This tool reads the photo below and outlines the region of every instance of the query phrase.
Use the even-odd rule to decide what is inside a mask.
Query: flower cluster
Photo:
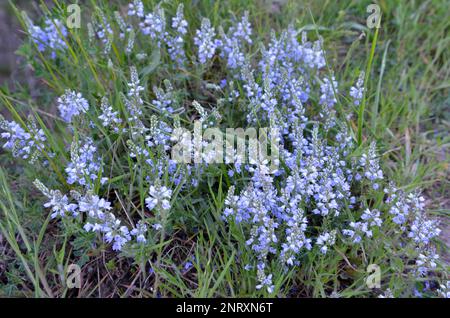
[[[324,78],[320,88],[321,92],[319,103],[326,106],[330,108],[334,106],[337,102],[336,95],[338,91],[338,86],[334,76],[330,79],[328,78]]]
[[[394,298],[394,296],[391,290],[391,288],[390,290],[389,288],[385,290],[384,293],[379,295],[378,298]]]
[[[359,164],[363,171],[364,176],[371,182],[372,182],[372,186],[374,190],[378,190],[379,186],[377,180],[383,180],[383,173],[379,165],[379,160],[376,154],[376,144],[372,143],[367,153],[363,154],[359,160]],[[358,173],[355,177],[358,179],[362,178]]]
[[[203,18],[200,29],[196,31],[196,35],[194,38],[194,43],[198,48],[198,59],[201,64],[204,64],[213,57],[215,52],[217,48],[220,43],[215,38],[216,34],[214,29],[211,25],[210,19]]]
[[[450,281],[446,281],[446,283],[440,285],[440,289],[438,291],[439,295],[440,295],[444,298],[450,298]]]
[[[182,4],[179,4],[177,11],[176,16],[172,18],[172,28],[174,31],[174,35],[168,35],[167,38],[168,51],[171,58],[177,65],[181,66],[185,64],[186,60],[184,48],[184,41],[183,37],[187,32],[187,28],[188,24],[184,17],[183,8],[184,8]]]
[[[408,235],[416,244],[421,245],[429,245],[429,244],[433,238],[438,236],[441,232],[438,227],[438,221],[429,219],[422,211],[416,214],[414,219],[411,225],[410,231]]]
[[[172,17],[171,21],[166,21],[166,17],[164,9],[159,4],[154,11],[145,14],[143,5],[141,1],[137,0],[129,4],[128,16],[136,16],[140,19],[139,28],[144,35],[148,35],[156,43],[159,48],[167,47],[167,51],[171,60],[172,60],[176,66],[183,67],[187,61],[184,46],[184,37],[187,32],[188,23],[184,18],[184,8],[183,4],[180,4],[177,9],[176,15]]]
[[[170,210],[171,206],[170,202],[172,194],[172,190],[169,189],[165,186],[156,185],[151,185],[149,189],[149,196],[145,200],[146,205],[149,210],[153,210],[156,207],[158,207],[165,211]]]
[[[139,76],[135,67],[131,67],[130,70],[131,76],[131,80],[127,83],[128,89],[127,98],[123,94],[122,96],[125,106],[129,116],[128,121],[131,128],[136,128],[141,131],[142,125],[139,118],[142,114],[143,101],[141,97],[141,92],[145,90],[140,84]]]
[[[350,222],[351,229],[345,229],[341,232],[352,239],[353,243],[359,243],[362,241],[362,237],[365,236],[369,238],[373,236],[372,228],[376,227],[380,227],[382,223],[380,216],[380,212],[377,210],[372,210],[366,209],[361,216],[362,221],[356,222]]]
[[[425,199],[416,193],[412,193],[406,194],[391,184],[391,185],[383,191],[388,195],[385,201],[389,208],[389,213],[394,223],[398,224],[401,232],[406,232],[418,255],[416,262],[417,270],[417,275],[422,276],[426,275],[430,271],[436,268],[436,264],[439,257],[435,252],[432,246],[432,240],[439,235],[441,231],[438,226],[438,221],[431,219],[427,216],[424,203]]]
[[[325,232],[324,234],[320,234],[317,239],[316,243],[319,247],[320,245],[320,250],[322,254],[326,254],[329,248],[335,244],[336,240],[336,231],[332,231],[334,232]]]
[[[235,41],[232,46],[228,40],[245,38],[235,34],[233,38],[221,32],[220,56],[224,58],[229,69],[244,89],[244,94],[238,97],[248,104],[247,119],[249,124],[260,122],[275,123],[280,128],[282,148],[280,154],[285,166],[271,175],[264,164],[246,165],[245,169],[251,176],[249,184],[245,185],[239,195],[235,194],[236,186],[231,187],[225,201],[224,218],[229,222],[233,221],[244,229],[248,236],[247,243],[255,258],[259,288],[266,286],[270,289],[273,275],[269,273],[269,261],[275,257],[288,266],[299,264],[300,257],[311,249],[314,240],[322,255],[330,252],[330,247],[336,244],[348,244],[347,237],[351,240],[350,244],[369,242],[379,232],[383,231],[384,218],[388,217],[381,209],[369,208],[359,212],[363,205],[362,198],[352,193],[353,185],[367,186],[379,192],[384,177],[376,151],[376,144],[372,143],[367,152],[356,158],[349,157],[355,148],[349,133],[334,121],[333,108],[337,102],[338,84],[334,76],[324,78],[317,86],[316,78],[321,78],[320,71],[325,65],[321,39],[311,44],[303,33],[301,43],[297,39],[298,32],[290,28],[277,37],[273,35],[268,47],[263,49],[258,70],[241,58],[230,62],[230,52],[246,52],[243,42]],[[427,246],[439,232],[431,230],[435,222],[416,217],[408,222],[410,243],[417,239]],[[310,103],[310,96],[314,87],[319,91],[318,101],[321,106],[317,120],[323,123],[323,134],[318,126],[307,129],[308,116],[305,106]],[[362,73],[350,96],[356,101],[361,99],[361,93],[356,94],[355,90],[363,91]],[[322,225],[318,233],[308,226],[311,220],[321,220]],[[335,126],[338,130],[334,141],[323,136]],[[395,209],[389,202],[382,210]],[[229,35],[240,27],[231,27]],[[333,223],[341,225],[332,228]]]
[[[147,242],[146,235],[148,229],[146,224],[141,220],[140,220],[134,229],[130,231],[130,234],[136,237],[136,241],[139,243],[145,243]]]
[[[112,43],[111,42],[114,35],[111,25],[108,21],[104,15],[102,11],[98,10],[97,12],[99,17],[98,18],[95,24],[95,33],[99,40],[103,43],[104,47],[104,53],[106,54],[110,51]]]
[[[111,210],[111,203],[103,199],[89,193],[79,199],[79,211],[87,214],[87,221],[83,227],[88,232],[92,231],[102,233],[105,242],[112,243],[112,249],[116,251],[120,251],[126,243],[131,240],[130,232],[127,226],[121,225],[121,221],[115,217],[115,215],[107,211]]]
[[[285,204],[281,205],[281,210],[286,216],[286,241],[281,246],[280,259],[281,257],[282,262],[292,266],[296,262],[295,258],[304,247],[309,251],[312,247],[310,238],[306,238],[305,232],[307,228],[307,219],[303,210],[298,207],[301,200],[300,194],[292,197],[285,191],[281,199]]]
[[[105,127],[110,127],[116,132],[120,131],[119,130],[118,125],[122,123],[122,119],[119,116],[119,112],[114,110],[110,104],[109,103],[107,98],[103,97],[101,101],[101,109],[102,113],[98,118],[102,121],[102,125]]]
[[[353,101],[354,105],[358,106],[360,103],[363,97],[364,89],[364,79],[365,73],[363,72],[361,72],[355,85],[356,86],[352,86],[350,89],[349,95],[353,98]]]
[[[78,215],[78,210],[77,212],[78,205],[73,203],[69,203],[69,199],[67,195],[63,195],[59,190],[50,190],[43,185],[40,181],[36,180],[34,183],[37,188],[50,200],[44,204],[44,207],[51,208],[52,213],[50,218],[64,217],[69,214],[75,217]]]
[[[417,271],[417,275],[420,276],[424,276],[431,270],[435,269],[437,265],[437,260],[439,259],[439,255],[436,254],[434,250],[430,249],[425,251],[424,251],[418,255],[418,259],[416,261]]]
[[[128,9],[128,14],[129,16],[133,16],[135,15],[140,18],[144,17],[144,8],[143,4],[141,0],[134,0],[133,2],[129,4]]]
[[[107,243],[112,243],[112,249],[116,251],[121,251],[125,245],[133,243],[132,238],[134,236],[137,243],[146,243],[147,226],[141,221],[130,231],[128,227],[124,225],[114,214],[109,211],[112,209],[110,202],[88,191],[84,196],[75,191],[71,191],[72,200],[68,196],[63,194],[58,190],[50,190],[38,180],[34,180],[34,185],[50,200],[43,206],[51,209],[52,213],[50,217],[54,218],[58,217],[63,218],[69,216],[76,217],[81,213],[86,215],[83,227],[86,232],[97,232],[102,234],[103,240]]]
[[[165,90],[161,88],[155,86],[153,89],[156,98],[151,102],[163,113],[171,113],[175,112],[173,107],[175,94],[174,95],[174,90],[170,82],[171,81],[165,80],[167,81],[164,81],[165,86]]]
[[[245,55],[241,48],[243,47],[244,43],[252,44],[251,35],[252,31],[251,26],[248,19],[248,12],[245,12],[244,16],[243,16],[241,21],[230,27],[227,35],[221,28],[221,38],[219,42],[220,47],[221,51],[221,57],[227,61],[227,66],[231,69],[242,68],[245,62]]]
[[[156,11],[146,14],[143,20],[140,24],[140,26],[142,33],[151,37],[151,39],[156,41],[158,46],[161,47],[165,39],[166,33],[166,22],[164,10],[159,6],[154,10]]]

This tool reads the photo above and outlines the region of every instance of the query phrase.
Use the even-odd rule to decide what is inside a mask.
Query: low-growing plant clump
[[[130,260],[141,276],[149,296],[205,295],[210,296],[369,296],[373,297],[448,296],[448,283],[433,240],[440,234],[438,221],[429,217],[419,188],[408,192],[384,173],[376,142],[362,136],[368,72],[360,71],[352,84],[341,83],[329,62],[319,30],[306,31],[293,24],[286,29],[261,36],[254,34],[249,11],[214,24],[207,16],[187,20],[184,6],[164,2],[151,6],[135,0],[124,11],[95,8],[91,22],[81,29],[70,29],[65,24],[61,8],[48,12],[38,22],[22,15],[28,38],[25,44],[29,61],[47,84],[53,99],[46,101],[57,111],[49,116],[44,104],[41,111],[30,111],[27,120],[19,115],[9,99],[2,98],[13,116],[13,120],[0,119],[2,145],[21,164],[34,166],[34,182],[51,220],[79,253],[89,255],[108,255],[109,261]],[[240,128],[244,130],[266,128],[269,154],[261,155],[261,145],[238,137],[225,144],[203,132]],[[380,270],[380,285],[374,289],[369,286],[367,268],[374,265]],[[249,158],[242,157],[235,146],[240,143],[248,147]],[[71,262],[85,267],[89,259],[73,256]],[[175,155],[182,149],[184,162]],[[202,294],[191,290],[211,290]],[[252,149],[259,155],[251,158]],[[182,246],[181,240],[191,247]]]

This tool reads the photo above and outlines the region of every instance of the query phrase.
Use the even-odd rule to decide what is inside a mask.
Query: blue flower
[[[331,80],[328,78],[324,78],[322,83],[320,87],[321,93],[319,103],[330,108],[332,108],[337,102],[336,95],[338,92],[338,86],[334,76],[333,77],[332,75]]]
[[[152,102],[156,107],[164,113],[173,113],[174,110],[173,107],[175,95],[174,90],[170,82],[169,81],[165,81],[165,90],[161,88],[155,86],[153,89],[154,93],[156,97]]]
[[[114,110],[110,104],[108,102],[107,98],[103,96],[101,103],[101,109],[102,113],[101,114],[98,118],[102,121],[102,125],[105,127],[109,127],[113,128],[115,132],[119,132],[118,125],[123,122],[122,121],[120,117],[119,119],[119,112]]]
[[[110,202],[96,195],[88,195],[81,197],[78,204],[80,212],[86,212],[90,217],[98,219],[104,219],[105,211],[108,211],[112,209]]]
[[[164,10],[158,6],[155,11],[147,14],[142,22],[140,22],[140,27],[143,34],[149,35],[157,44],[159,48],[165,40],[166,34],[166,22],[165,17]]]
[[[362,97],[363,99],[364,88],[363,83],[364,85],[364,77],[365,73],[363,72],[361,72],[355,85],[350,88],[350,92],[349,94],[353,99],[354,106],[355,105],[359,105],[361,101]]]
[[[33,121],[28,128],[28,132],[17,123],[14,121],[7,122],[0,114],[0,129],[5,131],[0,134],[0,137],[6,140],[2,148],[12,151],[12,155],[15,157],[19,157],[26,160],[30,159],[32,161],[41,153],[45,146],[46,137],[43,130],[37,128]]]
[[[68,32],[63,22],[57,19],[53,19],[47,18],[45,21],[45,26],[44,28],[34,25],[29,19],[27,22],[28,27],[28,31],[32,39],[36,44],[40,52],[50,51],[50,56],[52,59],[56,58],[57,52],[60,51],[64,51],[67,47],[65,37],[67,37]]]
[[[317,238],[316,244],[319,246],[320,246],[320,250],[322,254],[326,254],[329,248],[330,247],[334,245],[336,241],[336,232],[334,229],[333,231],[324,233],[319,235]]]
[[[184,41],[183,36],[187,33],[187,29],[188,23],[184,18],[183,9],[183,4],[180,4],[177,9],[176,16],[172,18],[172,29],[174,29],[175,34],[167,37],[168,51],[172,61],[176,62],[179,66],[183,66],[185,64],[186,60],[184,49]]]
[[[136,237],[136,241],[139,243],[146,243],[147,241],[146,236],[147,230],[147,226],[141,219],[137,224],[135,228],[130,231],[130,234]]]
[[[219,43],[215,38],[216,34],[214,29],[211,25],[210,19],[203,18],[201,24],[201,29],[196,31],[196,35],[194,38],[194,43],[198,48],[198,59],[201,64],[204,64],[213,57],[214,54]]]
[[[129,3],[128,8],[128,15],[131,16],[136,16],[140,18],[143,18],[144,16],[144,8],[143,4],[141,0],[135,0],[131,3]]]

